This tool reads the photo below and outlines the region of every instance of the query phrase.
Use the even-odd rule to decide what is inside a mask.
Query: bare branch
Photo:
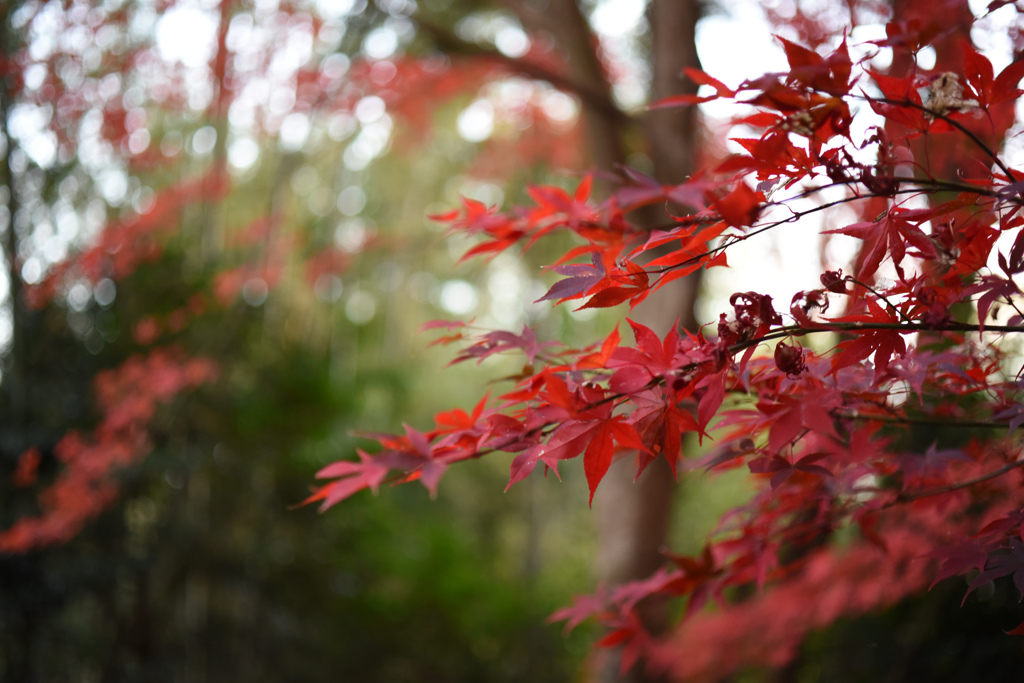
[[[558,89],[578,96],[585,106],[601,112],[605,116],[615,119],[624,124],[630,120],[629,116],[615,105],[608,94],[591,88],[571,77],[558,73],[530,60],[508,56],[498,50],[464,40],[453,33],[424,19],[418,15],[413,17],[422,31],[430,36],[446,53],[486,58],[495,61],[528,78],[546,81]]]

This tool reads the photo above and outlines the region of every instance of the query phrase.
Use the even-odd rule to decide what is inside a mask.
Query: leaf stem
[[[906,322],[911,322],[911,320],[886,297],[865,283],[859,281],[851,276],[847,276],[845,280],[866,289],[883,301],[897,314]]]

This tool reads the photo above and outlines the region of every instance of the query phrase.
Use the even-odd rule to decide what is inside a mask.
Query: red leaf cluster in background
[[[39,515],[19,519],[11,527],[0,532],[0,552],[19,552],[64,542],[78,533],[84,525],[108,507],[117,496],[116,471],[133,463],[147,455],[151,448],[148,427],[159,407],[169,403],[183,392],[214,380],[219,372],[212,361],[199,357],[187,357],[179,348],[156,348],[144,356],[134,356],[119,367],[99,373],[94,380],[95,399],[103,418],[91,433],[69,432],[54,446],[54,453],[63,466],[54,480],[38,493]],[[13,482],[20,487],[34,484],[40,457],[38,450],[33,448],[22,455]]]
[[[156,261],[162,253],[161,240],[178,229],[182,211],[189,204],[223,198],[230,189],[228,174],[224,168],[213,166],[203,176],[174,184],[158,193],[149,207],[140,214],[131,213],[104,228],[96,244],[55,266],[41,282],[26,289],[25,296],[28,305],[39,308],[47,304],[59,293],[69,277],[85,278],[94,284],[107,277],[118,280],[128,277],[143,263]]]

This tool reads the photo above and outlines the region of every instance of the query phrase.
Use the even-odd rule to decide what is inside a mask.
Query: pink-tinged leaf
[[[1004,549],[998,549],[990,553],[984,569],[969,585],[963,601],[977,588],[1004,576],[1011,575],[1019,594],[1024,595],[1024,542],[1018,537],[1010,537],[1009,542],[1009,547]]]
[[[804,427],[803,420],[803,408],[799,400],[789,404],[787,409],[772,423],[769,434],[769,450],[774,453],[780,452],[784,447],[788,445],[800,434]]]
[[[622,169],[629,182],[616,190],[612,197],[612,201],[624,212],[628,212],[640,207],[666,201],[666,189],[660,182],[632,168],[626,167]]]
[[[840,370],[860,362],[875,354],[876,377],[880,377],[885,371],[893,355],[902,356],[906,353],[906,344],[899,332],[895,330],[874,330],[859,333],[856,339],[843,341],[836,348],[836,353],[832,356],[830,375],[834,375]]]
[[[701,444],[703,437],[706,433],[710,420],[714,417],[724,400],[725,390],[725,371],[704,377],[696,386],[705,390],[699,401],[698,410],[699,440]]]
[[[652,382],[653,376],[650,370],[644,365],[639,363],[634,365],[630,365],[618,368],[612,376],[609,382],[609,388],[616,393],[629,394],[639,391]],[[618,355],[622,356],[621,351]]]
[[[682,437],[683,433],[699,431],[696,419],[688,412],[679,408],[674,395],[670,394],[666,395],[659,386],[630,397],[636,408],[630,418],[645,447],[640,453],[636,477],[640,476],[645,468],[655,459],[658,453],[664,456],[675,476],[678,459],[681,455]]]
[[[981,571],[984,567],[988,557],[987,550],[974,540],[970,540],[953,546],[941,548],[929,554],[942,562],[929,588],[929,590],[944,579],[965,574],[970,570]]]
[[[687,206],[699,212],[707,209],[707,202],[706,197],[711,185],[708,181],[696,180],[690,180],[684,183],[667,188],[667,198],[683,206]]]
[[[710,76],[701,70],[693,67],[686,67],[682,70],[688,78],[699,85],[708,85],[715,89],[718,96],[725,97],[731,97],[735,95],[735,91],[731,90],[720,81]]]
[[[795,471],[793,468],[786,468],[780,470],[770,478],[769,484],[771,489],[775,491],[793,475]]]
[[[344,500],[364,488],[369,488],[375,493],[389,472],[389,468],[379,463],[371,456],[360,450],[356,450],[361,462],[344,461],[336,462],[321,469],[317,474],[317,478],[339,478],[338,481],[327,484],[301,503],[303,505],[319,500],[323,501],[320,507],[321,512]]]
[[[816,464],[816,463],[829,455],[828,453],[814,453],[803,457],[794,463],[794,468],[799,471],[824,477],[832,477],[834,476],[831,470],[824,466]]]
[[[406,433],[406,437],[414,452],[418,455],[425,458],[431,457],[431,449],[430,440],[427,435],[417,430],[407,423],[402,425]]]
[[[439,482],[441,478],[447,469],[447,464],[435,460],[431,460],[420,467],[417,472],[421,483],[428,491],[431,498],[436,498]]]
[[[636,348],[619,348],[609,360],[608,368],[616,370],[609,383],[613,391],[630,394],[641,389],[658,377],[664,376],[673,371],[673,359],[678,343],[678,336],[674,331],[670,331],[663,342],[653,331],[643,325],[627,319],[632,328],[637,344]]]
[[[419,332],[423,332],[435,329],[443,329],[447,331],[462,328],[470,324],[465,321],[459,321],[439,320],[432,320],[422,324],[419,328]]]
[[[515,457],[512,462],[510,468],[510,478],[508,483],[505,488],[506,492],[515,484],[527,477],[535,468],[543,454],[543,444],[537,444]]]
[[[767,456],[751,461],[748,466],[751,472],[757,474],[763,474],[774,473],[770,480],[770,485],[773,491],[784,483],[797,472],[801,472],[824,477],[833,477],[833,472],[822,466],[813,463],[828,455],[824,453],[817,453],[805,457],[794,463],[779,455]]]
[[[594,420],[567,420],[555,430],[539,453],[540,459],[552,466],[558,461],[574,458],[582,453],[592,438],[600,423]]]
[[[562,275],[568,275],[567,279],[558,282],[542,297],[537,302],[549,300],[562,300],[578,298],[584,296],[595,286],[606,278],[607,272],[599,254],[592,253],[592,265],[582,264],[572,264],[555,266],[551,269]]]
[[[572,605],[558,610],[547,619],[548,623],[566,621],[565,630],[566,635],[585,620],[605,612],[607,600],[602,590],[594,595],[578,595],[574,597]]]
[[[909,245],[917,249],[922,258],[935,258],[937,254],[933,242],[917,225],[933,216],[932,210],[907,210],[895,206],[879,220],[872,222],[860,222],[836,229],[824,231],[825,234],[844,234],[864,240],[868,248],[858,273],[858,279],[866,279],[875,273],[886,254],[889,254],[898,272],[902,272],[900,267]]]
[[[557,346],[557,342],[551,341],[540,342],[537,337],[536,332],[531,328],[524,326],[520,334],[499,330],[490,332],[482,336],[472,345],[462,350],[453,360],[452,365],[476,358],[478,364],[488,357],[503,352],[516,350],[524,352],[528,363],[532,364],[537,356],[552,346]]]
[[[1005,297],[1012,297],[1021,293],[1013,279],[1005,279],[995,275],[991,276],[983,276],[980,283],[973,288],[975,292],[983,292],[977,301],[979,327],[983,330],[988,318],[988,313],[993,304]],[[999,253],[999,258],[1003,260],[1003,255]],[[1005,273],[1010,268],[1004,268]]]
[[[620,606],[620,610],[627,613],[633,611],[637,604],[650,597],[663,593],[685,576],[681,570],[661,567],[648,578],[629,582],[616,587],[612,595],[612,601]]]
[[[492,414],[487,419],[488,435],[480,447],[501,450],[505,450],[513,452],[527,448],[533,444],[529,441],[526,427],[521,423],[512,417],[500,414]]]

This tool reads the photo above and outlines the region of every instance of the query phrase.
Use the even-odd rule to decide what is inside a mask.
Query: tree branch
[[[915,492],[905,492],[898,495],[896,501],[897,503],[909,502],[923,498],[939,495],[967,488],[987,481],[998,477],[1024,465],[1024,460],[1020,460],[1008,464],[996,470],[967,481]]]
[[[904,106],[921,111],[934,118],[940,119],[964,134],[982,151],[990,157],[1011,182],[1016,182],[1016,178],[1008,167],[1002,161],[995,152],[971,131],[955,120],[944,114],[934,111],[923,105],[907,100],[895,100],[888,98],[875,98],[864,95],[864,99],[869,102],[879,102],[896,106]]]
[[[528,78],[549,82],[558,89],[578,96],[585,105],[600,112],[604,115],[617,120],[624,124],[630,121],[631,117],[616,106],[607,93],[595,90],[572,78],[554,71],[527,59],[508,56],[496,49],[466,41],[449,31],[432,23],[417,14],[411,18],[417,23],[421,31],[431,36],[438,46],[447,52],[491,59]]]

